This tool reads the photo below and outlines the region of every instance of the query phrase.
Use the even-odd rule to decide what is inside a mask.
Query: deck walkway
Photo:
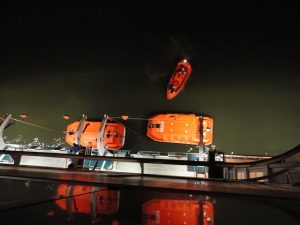
[[[296,185],[282,185],[265,183],[253,182],[227,181],[213,179],[169,177],[150,175],[102,172],[96,171],[69,169],[43,168],[18,166],[8,166],[0,165],[0,179],[15,179],[39,181],[71,183],[76,184],[99,186],[105,186],[121,188],[150,189],[160,191],[177,191],[194,194],[224,194],[262,197],[267,198],[278,198],[300,200],[300,186]]]

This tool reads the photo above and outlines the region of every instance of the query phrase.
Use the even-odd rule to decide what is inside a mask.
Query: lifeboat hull
[[[174,98],[181,92],[190,76],[192,69],[191,65],[185,60],[181,60],[177,65],[168,83],[166,95],[168,100],[170,100]]]
[[[200,140],[200,116],[196,116],[195,114],[160,114],[150,118],[148,122],[147,129],[147,136],[152,139],[159,142],[177,143],[186,144],[198,145],[200,143],[207,145],[212,144],[213,134],[213,119],[209,117],[202,117],[203,136],[203,140]]]
[[[104,130],[103,139],[103,143],[107,150],[117,150],[121,149],[124,145],[125,139],[125,134],[126,130],[124,125],[120,123],[107,123]],[[80,145],[84,147],[88,147],[97,148],[98,137],[102,122],[96,122],[84,121],[84,128],[80,136]],[[80,125],[79,120],[68,125],[65,138],[66,143],[73,146],[73,143],[77,143],[78,137],[79,134],[76,131]]]

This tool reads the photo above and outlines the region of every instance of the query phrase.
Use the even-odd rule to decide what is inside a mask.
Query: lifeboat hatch
[[[160,128],[160,124],[149,124],[149,126],[147,127],[152,128]]]

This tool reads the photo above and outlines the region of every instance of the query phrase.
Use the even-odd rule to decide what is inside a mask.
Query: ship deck
[[[258,182],[252,182],[230,181],[214,179],[189,178],[149,175],[137,174],[103,172],[86,170],[49,168],[44,168],[21,166],[10,166],[0,165],[0,178],[3,179],[29,180],[43,182],[52,182],[100,186],[106,186],[114,188],[119,188],[148,189],[162,191],[173,191],[194,194],[221,194],[251,196],[267,198],[275,198],[300,200],[300,185],[273,184]]]

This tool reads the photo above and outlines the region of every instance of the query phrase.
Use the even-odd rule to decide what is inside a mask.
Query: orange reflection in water
[[[195,225],[199,224],[208,225],[214,225],[214,206],[212,202],[207,199],[201,200],[180,200],[158,199],[153,199],[144,203],[142,208],[143,222],[144,225],[166,224],[179,225],[185,224],[188,225]],[[199,223],[202,218],[203,223]]]
[[[78,213],[112,214],[117,212],[119,208],[119,198],[120,194],[118,190],[109,190],[108,188],[104,188],[89,186],[76,185],[72,185],[62,184],[57,188],[57,194],[58,198],[63,198],[60,200],[56,200],[56,204],[63,210],[67,211],[70,213]]]

